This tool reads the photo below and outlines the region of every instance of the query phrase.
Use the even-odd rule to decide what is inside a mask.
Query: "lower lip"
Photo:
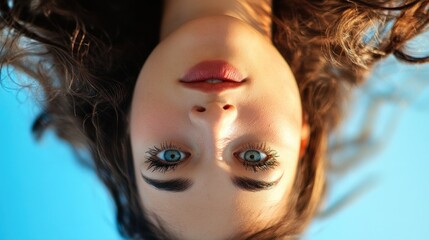
[[[183,83],[183,85],[187,88],[197,90],[208,93],[213,92],[221,92],[226,90],[233,89],[240,87],[242,84],[242,82],[230,82],[214,83],[200,82],[197,82],[193,83]]]
[[[245,79],[241,73],[232,65],[224,61],[218,60],[213,61],[205,61],[198,64],[191,68],[180,80],[180,81],[185,87],[206,92],[217,92],[235,88],[241,86]],[[209,83],[205,81],[209,80],[214,80],[212,79],[220,80],[223,82],[215,83]]]

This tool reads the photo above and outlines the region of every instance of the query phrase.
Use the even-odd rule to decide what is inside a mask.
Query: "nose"
[[[231,104],[221,103],[217,102],[213,102],[202,105],[197,105],[193,106],[189,113],[189,118],[193,124],[206,129],[210,130],[215,133],[220,134],[225,130],[229,129],[235,120],[237,116],[237,110],[235,106]]]

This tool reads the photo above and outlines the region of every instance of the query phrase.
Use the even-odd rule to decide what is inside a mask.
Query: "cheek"
[[[141,160],[148,148],[154,145],[158,145],[166,141],[169,141],[180,135],[180,131],[184,126],[184,116],[180,115],[180,111],[167,105],[160,103],[156,104],[143,104],[132,109],[130,128],[131,144],[135,160],[137,161]]]
[[[162,132],[171,127],[172,123],[176,123],[179,116],[179,110],[180,108],[171,96],[174,96],[174,91],[166,86],[165,85],[163,79],[159,77],[154,69],[150,69],[150,71],[142,71],[137,82],[132,102],[130,125],[132,140],[136,140],[137,137],[142,138],[142,136],[148,137],[154,135],[150,133]]]
[[[140,111],[136,114],[132,114],[131,125],[131,135],[133,140],[138,140],[135,138],[144,139],[150,142],[151,138],[162,135],[161,134],[174,128],[177,122],[176,115],[172,112],[168,112],[160,110],[164,106],[159,106],[154,109],[150,107]]]

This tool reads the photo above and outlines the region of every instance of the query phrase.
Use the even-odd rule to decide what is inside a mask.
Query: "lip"
[[[180,80],[180,81],[184,87],[201,91],[206,92],[218,92],[239,87],[245,82],[245,78],[235,67],[228,63],[224,61],[220,60],[216,60],[212,61],[206,61],[199,63],[188,70],[184,76]],[[205,82],[208,80],[220,80],[223,82],[213,83]]]

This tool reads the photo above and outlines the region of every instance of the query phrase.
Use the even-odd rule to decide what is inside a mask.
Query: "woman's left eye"
[[[160,148],[155,146],[149,149],[146,153],[148,154],[146,162],[149,164],[147,170],[158,171],[164,173],[168,171],[173,171],[176,167],[182,163],[192,155],[187,152],[180,150],[180,148],[176,146],[171,143],[163,143]]]
[[[171,163],[175,163],[180,161],[186,158],[187,156],[187,154],[179,150],[175,149],[167,149],[161,151],[157,154],[156,155],[158,158],[164,161]]]

